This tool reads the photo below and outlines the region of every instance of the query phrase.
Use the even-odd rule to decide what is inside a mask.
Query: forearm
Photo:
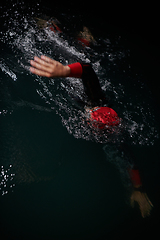
[[[107,104],[108,102],[103,91],[102,90],[97,76],[91,64],[82,62],[83,63],[77,63],[79,62],[68,65],[71,69],[70,77],[73,77],[82,78],[82,80],[85,92],[87,96],[90,101],[90,104],[93,106],[91,107],[97,106],[104,105],[102,104]]]
[[[51,78],[62,77],[69,77],[82,78],[82,80],[84,87],[85,92],[91,102],[93,106],[97,106],[101,103],[102,105],[102,102],[107,102],[104,95],[99,83],[97,76],[92,67],[91,64],[87,63],[81,63],[77,62],[66,66],[63,65],[59,62],[47,57],[42,55],[41,58],[35,57],[33,58],[35,59],[30,61],[32,67],[29,68],[31,72],[40,76],[49,77],[47,78],[53,77]]]
[[[79,78],[83,77],[82,75],[86,76],[91,71],[93,75],[97,76],[96,75],[93,70],[90,64],[86,64],[86,65],[84,68],[83,65],[85,65],[78,62],[65,66],[61,64],[61,63],[43,55],[39,58],[35,56],[33,61],[32,59],[29,63],[33,66],[29,68],[31,72],[40,76],[51,77],[72,77]]]

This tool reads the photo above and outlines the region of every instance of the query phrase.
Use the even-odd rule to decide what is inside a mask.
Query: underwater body
[[[130,50],[124,44],[123,36],[104,34],[95,38],[95,42],[90,47],[79,44],[75,36],[77,30],[75,22],[76,17],[65,13],[60,13],[58,19],[61,23],[62,29],[61,33],[54,32],[47,26],[41,29],[37,24],[36,18],[43,17],[41,13],[36,14],[34,10],[32,15],[17,11],[15,5],[15,9],[7,9],[4,13],[4,24],[0,35],[1,45],[1,54],[0,58],[1,78],[0,132],[1,150],[1,184],[0,188],[1,196],[2,218],[3,233],[7,235],[8,227],[16,237],[26,237],[33,236],[38,239],[48,239],[52,237],[63,239],[68,236],[72,239],[84,239],[90,236],[97,238],[121,226],[121,221],[127,225],[128,218],[131,222],[132,217],[140,219],[140,214],[129,206],[129,190],[130,182],[126,170],[128,164],[119,153],[115,144],[127,141],[135,153],[139,163],[147,190],[153,194],[151,189],[151,177],[157,174],[156,166],[160,163],[157,158],[151,163],[152,149],[158,152],[159,129],[151,91],[142,81],[143,75],[135,73],[129,60]],[[31,60],[35,55],[40,57],[42,54],[50,57],[66,65],[78,61],[82,61],[91,63],[110,102],[111,106],[115,109],[122,121],[120,127],[116,128],[112,134],[92,129],[85,120],[84,110],[75,100],[76,96],[81,99],[85,93],[81,79],[69,78],[49,79],[32,75],[29,70]],[[87,25],[87,22],[82,22],[81,25]]]

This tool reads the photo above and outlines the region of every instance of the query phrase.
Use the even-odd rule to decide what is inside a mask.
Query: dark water
[[[155,102],[155,97],[145,79],[145,73],[143,65],[141,70],[132,58],[138,47],[134,50],[135,45],[128,40],[123,31],[114,31],[108,24],[108,32],[102,31],[105,25],[96,23],[81,15],[74,15],[71,10],[52,11],[52,15],[50,9],[39,4],[32,4],[27,6],[22,3],[17,3],[11,7],[6,4],[2,9],[2,26],[0,38],[1,42],[0,69],[0,163],[1,167],[0,180],[1,236],[5,239],[99,239],[124,234],[139,230],[143,233],[147,226],[155,227],[158,208],[159,178],[158,174],[159,162],[159,145],[158,106]],[[29,59],[44,54],[65,64],[81,60],[92,63],[93,67],[99,78],[102,87],[108,97],[112,106],[123,120],[120,126],[113,135],[96,132],[86,124],[83,109],[73,100],[73,96],[77,95],[81,97],[83,93],[83,87],[80,79],[50,79],[34,76],[29,71]],[[116,143],[125,142],[123,131],[127,132],[127,141],[130,147],[134,152],[139,166],[146,191],[154,206],[151,216],[147,219],[142,219],[138,207],[131,208],[129,202],[129,196],[131,188],[126,169],[128,165],[120,155],[116,147]],[[56,16],[62,24],[63,33],[56,34],[47,28],[40,30],[36,24],[35,17],[41,17],[44,13],[52,16]],[[85,48],[77,43],[75,36],[82,26],[87,24],[94,36],[96,41],[92,47]]]

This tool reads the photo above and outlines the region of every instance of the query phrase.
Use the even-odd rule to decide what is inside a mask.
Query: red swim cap
[[[104,126],[116,126],[120,123],[120,119],[117,114],[112,108],[106,107],[102,107],[98,108],[92,111],[91,115],[91,119],[90,120],[94,121],[93,126],[97,128],[102,129],[106,127]]]

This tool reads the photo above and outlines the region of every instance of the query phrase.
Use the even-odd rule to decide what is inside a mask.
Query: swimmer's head
[[[107,127],[111,127],[118,126],[120,123],[120,119],[117,114],[112,108],[106,107],[102,107],[98,108],[99,107],[92,109],[92,111],[90,113],[90,121],[92,121],[93,128],[94,127],[99,129],[103,129]]]

